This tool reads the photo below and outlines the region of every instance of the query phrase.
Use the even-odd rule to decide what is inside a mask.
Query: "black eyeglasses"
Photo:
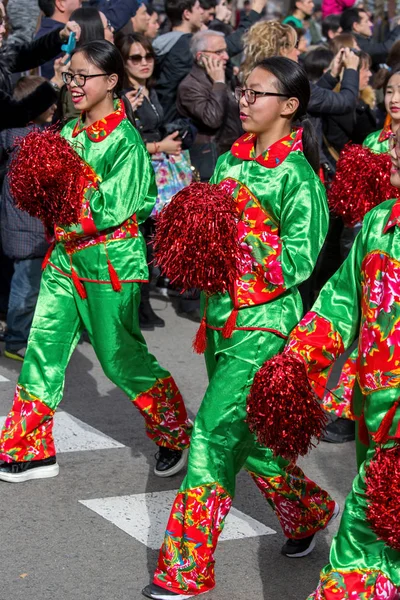
[[[80,87],[84,87],[86,83],[87,79],[98,77],[107,77],[108,75],[104,73],[100,74],[93,74],[89,75],[81,74],[77,74],[73,75],[72,73],[66,72],[62,72],[62,80],[66,85],[70,85],[73,80],[76,86]]]
[[[107,17],[106,21],[107,25],[106,25],[105,29],[107,28],[112,32],[114,32],[114,28],[110,20]]]
[[[389,148],[389,152],[395,150],[397,156],[400,157],[400,146],[396,134],[391,133],[388,139]]]
[[[235,99],[239,102],[244,95],[247,104],[255,104],[257,97],[267,96],[284,97],[289,97],[285,94],[283,94],[272,92],[262,92],[256,91],[252,89],[243,89],[237,86],[234,93]]]
[[[227,53],[227,48],[223,48],[225,49],[214,50],[213,51],[209,50],[211,51],[204,50],[206,51],[202,51],[202,53],[210,53],[215,54],[219,56],[221,56],[226,53]]]
[[[129,58],[133,65],[139,65],[143,60],[146,62],[150,62],[154,61],[154,56],[150,53],[146,53],[145,56],[139,55],[141,54],[130,55]]]

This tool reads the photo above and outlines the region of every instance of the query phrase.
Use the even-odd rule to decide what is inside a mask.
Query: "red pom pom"
[[[390,182],[390,157],[386,154],[376,154],[368,148],[353,144],[347,144],[341,154],[336,166],[336,173],[328,193],[328,200],[330,208],[336,215],[341,216],[345,224],[350,227],[363,220],[366,213],[374,207],[386,200],[399,197],[400,193],[398,189],[393,187]]]
[[[177,286],[186,291],[195,288],[212,294],[226,291],[239,275],[239,267],[242,253],[238,240],[237,226],[238,214],[233,197],[216,185],[204,183],[193,183],[176,194],[171,201],[161,212],[158,218],[154,243],[154,252],[157,263],[168,278]]]
[[[366,484],[366,493],[368,501],[367,518],[375,534],[389,546],[395,550],[400,551],[400,521],[399,517],[400,511],[400,445],[398,444],[391,448],[385,448],[377,447],[375,454],[367,468],[365,480]]]
[[[52,227],[56,224],[67,225],[79,222],[79,218],[81,207],[84,178],[84,163],[78,155],[64,138],[51,127],[43,131],[36,130],[31,131],[26,137],[18,141],[8,172],[11,192],[18,207],[31,215],[40,219],[48,227]]]
[[[256,434],[259,443],[272,449],[273,453],[289,460],[296,460],[299,455],[305,455],[313,445],[312,437],[320,438],[327,421],[327,418],[317,399],[310,385],[307,375],[305,365],[300,357],[288,352],[276,356],[266,362],[260,370],[256,373],[247,402],[248,424],[251,431]]]

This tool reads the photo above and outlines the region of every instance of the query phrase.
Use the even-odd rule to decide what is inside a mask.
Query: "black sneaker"
[[[192,598],[194,595],[188,595],[176,593],[163,588],[153,583],[151,583],[142,590],[142,594],[147,598],[158,600],[184,600],[188,598]]]
[[[351,420],[343,418],[338,418],[337,420],[331,423],[327,426],[324,434],[322,438],[323,441],[331,443],[344,443],[356,440],[355,439],[355,422]]]
[[[16,483],[24,482],[30,480],[36,479],[49,478],[57,476],[59,472],[59,467],[56,461],[56,456],[53,456],[46,459],[21,462],[13,462],[9,463],[5,462],[0,462],[0,480],[7,482]]]
[[[157,462],[154,471],[155,475],[162,477],[168,477],[176,474],[186,465],[188,450],[186,449],[181,451],[172,449],[165,447],[159,447],[159,450],[155,456]]]
[[[286,556],[292,558],[299,558],[304,557],[311,553],[315,546],[315,534],[311,535],[311,536],[300,539],[295,539],[289,538],[286,542],[282,548],[281,553]],[[331,517],[327,525],[331,524],[335,518],[339,515],[340,509],[339,505],[335,502],[335,507]]]
[[[165,321],[156,314],[148,300],[142,300],[139,306],[139,324],[141,329],[150,330],[154,329],[156,327],[165,327]]]

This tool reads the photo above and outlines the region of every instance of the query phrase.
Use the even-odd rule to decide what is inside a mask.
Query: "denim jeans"
[[[41,268],[43,258],[33,258],[35,259],[14,260],[14,272],[12,277],[7,317],[7,331],[5,338],[6,350],[13,351],[17,351],[26,346],[31,326],[39,292],[42,271]]]

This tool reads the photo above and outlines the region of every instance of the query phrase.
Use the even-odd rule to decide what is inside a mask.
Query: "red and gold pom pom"
[[[390,157],[385,153],[377,154],[368,149],[356,144],[347,144],[341,154],[336,166],[336,173],[328,193],[329,206],[333,213],[341,217],[346,225],[350,227],[363,220],[366,213],[379,204],[386,200],[400,197],[400,191],[392,186],[390,182]]]
[[[175,195],[170,202],[161,212],[158,218],[154,243],[154,251],[156,262],[170,281],[183,290],[197,289],[210,293],[225,292],[238,276],[242,254],[238,239],[237,229],[238,215],[233,197],[216,185],[204,183],[193,183]]]
[[[24,138],[18,141],[8,172],[11,192],[18,207],[31,215],[40,219],[47,227],[51,227],[55,224],[67,225],[79,222],[84,179],[84,164],[78,155],[64,138],[51,127],[43,131],[39,130],[33,130]]]
[[[272,449],[273,453],[289,460],[296,460],[299,455],[305,455],[313,445],[312,437],[320,438],[327,422],[327,418],[317,399],[310,385],[307,375],[305,366],[301,358],[289,351],[276,356],[265,362],[262,368],[256,373],[247,402],[247,420],[250,430],[255,433],[259,443]]]
[[[391,448],[377,447],[375,454],[367,468],[365,477],[368,506],[367,511],[367,518],[375,534],[389,546],[400,552],[400,445],[398,444]]]

